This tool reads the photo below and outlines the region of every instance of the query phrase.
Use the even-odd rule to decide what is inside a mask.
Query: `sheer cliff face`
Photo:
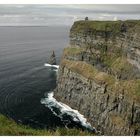
[[[58,100],[63,102],[71,106],[72,108],[77,109],[86,117],[87,117],[90,123],[105,135],[140,135],[140,21],[125,21],[123,22],[119,21],[113,22],[101,21],[79,21],[75,22],[71,29],[70,34],[70,43],[69,47],[65,48],[64,51],[58,75],[58,85],[55,91],[55,96]]]

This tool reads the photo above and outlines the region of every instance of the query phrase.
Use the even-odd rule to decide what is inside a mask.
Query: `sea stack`
[[[56,59],[54,50],[53,50],[48,63],[52,65],[56,65]]]

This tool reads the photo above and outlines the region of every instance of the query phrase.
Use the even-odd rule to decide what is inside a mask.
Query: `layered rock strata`
[[[58,100],[63,102],[69,105],[73,108],[79,110],[97,130],[102,132],[103,135],[140,135],[140,21],[76,21],[70,31],[70,43],[68,47],[64,49],[62,58],[58,74],[57,87],[55,90],[55,96]]]

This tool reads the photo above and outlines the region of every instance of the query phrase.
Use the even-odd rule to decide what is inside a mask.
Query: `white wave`
[[[53,96],[53,92],[49,92],[51,93],[48,93],[47,97],[41,100],[42,105],[43,104],[50,109],[51,109],[51,110],[54,114],[55,115],[59,117],[63,120],[63,115],[66,114],[72,117],[73,121],[78,122],[83,126],[93,131],[93,129],[96,133],[96,129],[91,126],[89,122],[88,124],[86,117],[85,119],[84,116],[78,112],[78,111],[71,108],[67,105],[61,102],[58,102]],[[59,109],[60,112],[56,111],[58,112],[55,112],[54,107],[58,109]]]
[[[58,69],[53,69],[53,71],[58,72]]]
[[[43,65],[47,67],[57,68],[58,70],[59,66],[60,65],[53,65],[46,63]]]

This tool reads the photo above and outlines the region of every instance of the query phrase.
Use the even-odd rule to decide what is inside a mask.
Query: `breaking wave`
[[[55,68],[58,69],[59,67],[59,65],[53,65],[46,63],[45,62],[44,66],[49,67]]]
[[[53,97],[54,93],[52,92],[48,93],[46,96],[46,98],[41,99],[41,104],[45,104],[45,106],[49,108],[53,113],[55,115],[60,118],[60,119],[66,123],[65,127],[66,126],[67,127],[70,122],[71,124],[71,120],[72,121],[76,123],[79,124],[84,128],[93,132],[96,132],[96,129],[93,127],[92,127],[90,123],[88,123],[86,118],[83,118],[85,117],[78,112],[78,111],[71,108],[65,104],[61,102],[59,102]]]

